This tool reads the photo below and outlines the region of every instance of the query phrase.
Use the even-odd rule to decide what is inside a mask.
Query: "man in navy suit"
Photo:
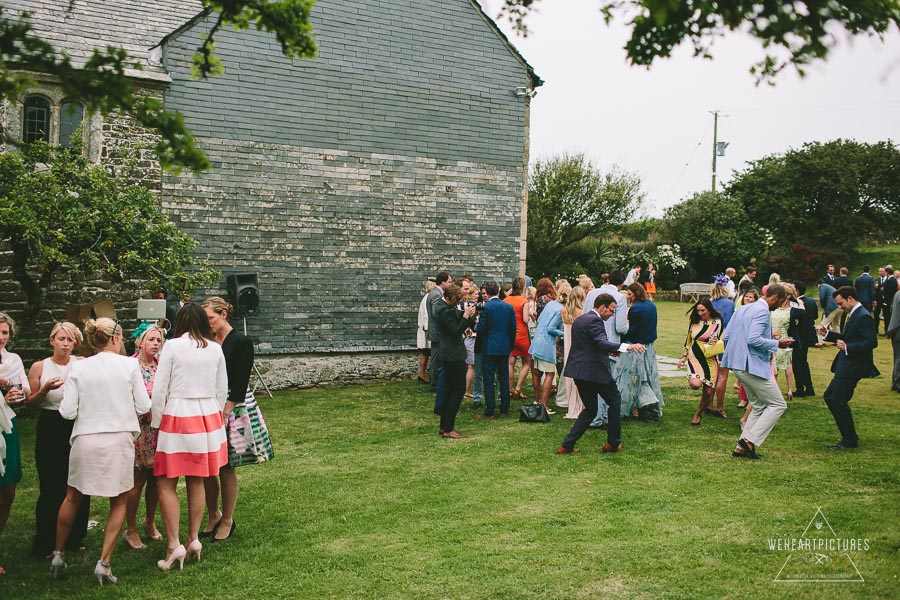
[[[494,420],[495,402],[494,381],[496,376],[498,380],[500,401],[500,416],[508,416],[510,404],[509,369],[508,364],[510,354],[515,342],[516,330],[515,308],[497,298],[499,291],[498,283],[492,281],[482,285],[487,297],[476,328],[478,337],[482,345],[482,362],[483,387],[485,402],[485,413],[475,418]]]
[[[871,269],[869,265],[864,265],[862,273],[855,280],[854,285],[858,295],[858,300],[868,312],[873,310],[876,299],[875,279],[870,274]]]
[[[609,420],[606,445],[601,449],[604,453],[621,451],[621,397],[612,375],[609,357],[610,353],[633,351],[640,353],[645,351],[645,347],[641,344],[612,343],[608,339],[604,322],[614,314],[617,302],[611,295],[603,293],[595,298],[593,309],[577,318],[572,325],[572,343],[564,374],[574,380],[585,407],[558,450],[557,454],[568,454],[578,452],[574,445],[597,415],[599,395],[609,406]]]
[[[840,441],[827,447],[836,450],[840,450],[858,447],[858,439],[849,404],[859,380],[877,373],[873,361],[873,351],[877,346],[877,331],[874,321],[866,308],[859,300],[856,289],[851,286],[844,286],[834,291],[834,298],[842,310],[849,314],[841,333],[828,332],[825,339],[836,343],[839,351],[830,367],[835,376],[824,393],[824,399],[832,414],[842,436]]]

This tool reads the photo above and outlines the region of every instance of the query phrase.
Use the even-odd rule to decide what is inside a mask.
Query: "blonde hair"
[[[430,280],[426,280],[425,285],[425,293],[427,294],[432,291],[436,284],[434,281]]]
[[[536,296],[537,289],[532,286],[530,286],[525,289],[525,293],[524,295],[526,299],[530,300],[534,300]]]
[[[787,293],[788,298],[792,300],[797,298],[797,290],[795,286],[790,283],[784,282],[780,284],[784,289]]]
[[[230,317],[234,314],[234,309],[232,305],[222,298],[218,296],[213,296],[205,299],[201,306],[203,308],[209,308],[214,312],[220,315],[224,313],[226,319]]]
[[[572,286],[567,280],[563,279],[557,282],[557,299],[561,304],[565,305],[569,294],[572,292]]]
[[[781,282],[781,278],[779,274],[773,272],[770,276],[768,281],[769,285],[782,283]]]
[[[116,337],[122,338],[123,331],[118,322],[106,317],[95,319],[90,319],[86,321],[84,329],[84,335],[87,342],[93,349],[100,350],[105,347]]]
[[[75,341],[76,346],[81,344],[84,338],[77,326],[70,322],[59,322],[54,325],[51,331],[49,338],[52,341],[57,334],[61,330]]]
[[[0,311],[0,324],[5,323],[9,326],[10,333],[10,337],[15,337],[15,326],[16,328],[15,321],[6,313]]]
[[[142,332],[135,341],[135,348],[139,353],[143,343],[150,332],[154,331],[159,332],[161,339],[160,349],[165,341],[165,331],[159,326],[155,324],[151,324]]]
[[[723,286],[713,283],[711,287],[710,300],[715,300],[723,298],[728,298],[729,294],[729,291],[727,287]]]
[[[575,286],[569,293],[565,302],[565,307],[562,316],[563,323],[572,324],[576,318],[582,314],[586,298],[586,294],[581,286]]]

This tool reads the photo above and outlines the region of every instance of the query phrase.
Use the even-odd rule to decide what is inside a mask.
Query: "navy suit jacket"
[[[815,324],[818,319],[818,309],[814,300],[803,295],[800,299],[805,307],[805,314],[802,319],[800,325],[800,340],[805,347],[813,347],[818,341],[815,329]]]
[[[875,279],[870,275],[865,273],[856,278],[855,284],[858,295],[858,299],[861,304],[869,310],[875,300]]]
[[[482,354],[489,356],[502,356],[510,354],[515,344],[516,328],[516,318],[513,306],[495,297],[486,302],[480,316],[476,330],[481,341]]]
[[[841,350],[835,357],[830,370],[838,377],[844,377],[858,380],[862,378],[870,377],[878,373],[873,361],[873,350],[878,346],[877,335],[877,326],[865,306],[860,305],[846,321],[841,333],[828,332],[824,340],[832,342],[843,339],[847,347],[846,351]]]
[[[609,341],[603,319],[592,309],[588,312],[576,318],[572,326],[572,342],[565,368],[564,375],[573,379],[590,381],[603,384],[609,383],[613,381],[610,365],[609,353],[619,351],[621,344],[614,343]]]

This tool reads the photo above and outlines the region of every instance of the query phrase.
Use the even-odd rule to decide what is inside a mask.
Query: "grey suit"
[[[892,303],[892,308],[891,319],[887,329],[887,334],[892,340],[893,356],[894,360],[892,378],[892,390],[900,393],[900,293],[895,293]]]
[[[443,295],[444,291],[440,286],[436,286],[427,294],[426,306],[426,310],[428,317],[428,322],[427,339],[432,343],[428,366],[431,392],[436,392],[440,371],[440,361],[437,357],[439,351],[440,333],[438,328],[434,319],[434,305],[435,301],[443,301]]]

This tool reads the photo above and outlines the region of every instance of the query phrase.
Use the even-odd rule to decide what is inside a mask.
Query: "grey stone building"
[[[222,273],[257,273],[262,299],[260,315],[248,319],[248,330],[275,386],[306,385],[353,377],[379,378],[411,372],[418,305],[424,278],[442,269],[505,281],[520,272],[524,264],[529,91],[542,82],[474,0],[318,1],[312,16],[320,52],[316,60],[293,61],[284,57],[274,37],[264,32],[223,30],[217,34],[217,49],[226,73],[207,80],[191,79],[190,58],[213,19],[196,1],[177,0],[160,3],[114,0],[73,3],[71,10],[55,0],[2,0],[8,11],[30,10],[37,30],[79,60],[92,48],[112,42],[144,62],[144,69],[131,73],[149,93],[163,95],[166,107],[180,111],[214,166],[208,173],[172,175],[153,169],[146,177],[177,224],[200,242],[201,253]],[[35,98],[47,105],[47,140],[61,144],[72,129],[52,82],[41,78],[17,106],[0,113],[4,130],[28,136]],[[123,117],[88,116],[84,129],[87,152],[97,160],[105,160],[111,148],[153,133],[136,131]]]

